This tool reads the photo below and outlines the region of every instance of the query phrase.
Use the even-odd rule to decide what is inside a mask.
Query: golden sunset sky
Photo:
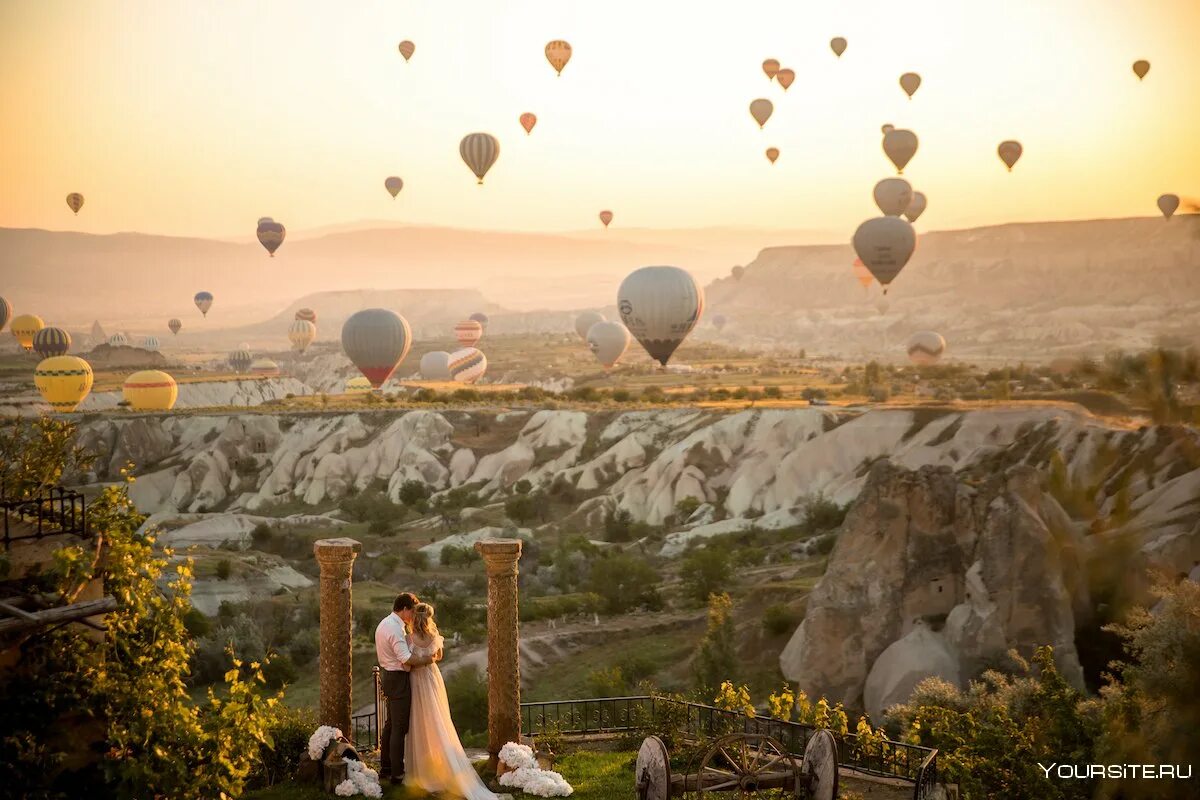
[[[591,229],[601,208],[615,211],[614,229],[743,226],[850,232],[875,211],[871,187],[894,171],[880,150],[880,125],[888,122],[917,131],[922,145],[905,176],[930,198],[921,228],[951,228],[1010,221],[1152,215],[1161,192],[1200,197],[1200,3],[1195,0],[975,0],[711,2],[696,0],[333,1],[329,0],[5,0],[0,3],[0,226],[250,237],[258,217],[272,215],[294,231],[363,219],[484,228],[545,231]],[[458,156],[458,141],[469,131],[489,131],[501,139],[502,155],[481,189]],[[560,79],[543,57],[544,44],[558,37],[571,41],[575,54]],[[798,73],[790,92],[767,80],[759,64],[772,56]],[[1010,175],[994,151],[1007,138],[1020,139],[1026,153]],[[756,96],[773,100],[776,114],[760,132],[746,109]],[[920,72],[924,82],[911,102],[897,85],[901,72]],[[84,210],[73,218],[63,198],[74,190],[87,196]],[[395,202],[382,187],[392,173],[407,184]],[[837,60],[827,44],[834,35],[848,38],[849,50]],[[540,117],[531,137],[517,123],[524,110]],[[1144,83],[1130,69],[1141,57],[1153,65]],[[410,64],[396,50],[402,38],[417,44]],[[769,145],[783,152],[773,168],[762,154]]]

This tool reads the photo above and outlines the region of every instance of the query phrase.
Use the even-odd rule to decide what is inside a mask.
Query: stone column
[[[498,753],[505,743],[519,741],[521,730],[518,615],[518,562],[522,549],[522,541],[513,539],[489,539],[476,542],[475,548],[484,558],[488,579],[487,620],[488,642],[488,738],[489,766],[495,770],[498,766]]]
[[[320,539],[314,543],[314,553],[320,567],[320,643],[319,658],[320,682],[319,723],[340,728],[347,737],[351,739],[352,691],[352,565],[362,546],[360,542],[347,538]]]

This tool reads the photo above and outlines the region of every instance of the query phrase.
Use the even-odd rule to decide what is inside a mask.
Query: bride
[[[406,784],[433,793],[446,793],[472,800],[497,800],[498,796],[489,790],[479,777],[463,749],[451,716],[444,682],[436,661],[440,659],[445,643],[434,621],[434,606],[423,602],[415,606],[409,643],[414,656],[433,657],[434,663],[411,672],[411,703],[410,726],[405,745]]]

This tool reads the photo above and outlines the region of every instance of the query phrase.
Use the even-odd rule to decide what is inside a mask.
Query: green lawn
[[[581,752],[562,757],[555,767],[574,788],[573,797],[579,800],[626,800],[633,792],[634,781],[632,764],[635,754],[628,752]],[[245,800],[324,800],[329,797],[317,787],[290,782],[273,787],[244,794]],[[403,787],[384,786],[384,800],[417,800],[426,796]],[[502,787],[492,787],[504,792],[510,791]],[[517,798],[527,797],[519,792]]]

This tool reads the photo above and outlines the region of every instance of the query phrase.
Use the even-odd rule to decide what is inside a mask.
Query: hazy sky
[[[922,146],[905,175],[930,198],[924,229],[1020,220],[1154,214],[1159,193],[1200,196],[1200,3],[1195,0],[973,0],[714,2],[695,0],[458,0],[353,0],[1,0],[0,5],[0,225],[105,232],[125,230],[207,236],[249,236],[259,216],[272,215],[294,230],[359,219],[529,230],[589,229],[601,207],[615,210],[614,227],[762,226],[850,232],[875,211],[870,189],[893,170],[881,152],[879,126],[888,122],[917,131]],[[478,129],[501,139],[501,157],[481,189],[457,155],[460,137]],[[542,54],[547,40],[570,40],[575,55],[559,79]],[[788,93],[762,75],[760,63],[773,56],[799,75]],[[1022,140],[1026,154],[1010,176],[994,150],[1007,137]],[[756,96],[772,99],[777,112],[761,133],[746,110]],[[925,82],[910,102],[897,84],[900,73],[918,71]],[[82,214],[72,218],[63,197],[74,190],[87,196]],[[382,188],[387,175],[402,175],[406,185],[396,202]],[[527,138],[517,117],[528,109],[540,119]],[[1142,84],[1130,70],[1138,57],[1153,63]],[[850,40],[840,61],[827,47],[831,36]],[[410,64],[396,52],[402,38],[417,44]],[[762,153],[770,145],[783,151],[773,168]]]

